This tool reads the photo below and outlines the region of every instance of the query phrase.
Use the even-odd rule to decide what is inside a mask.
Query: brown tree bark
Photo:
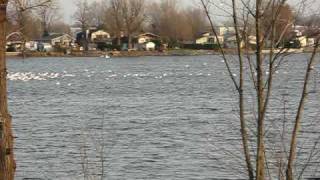
[[[262,11],[261,13],[262,0],[256,0],[256,12],[255,16],[256,34],[256,40],[257,48],[256,52],[257,76],[257,90],[258,112],[258,116],[257,125],[258,123],[257,132],[257,146],[256,167],[256,179],[259,180],[264,180],[265,178],[265,156],[264,135],[265,128],[264,125],[264,115],[265,117],[264,108],[264,103],[265,97],[264,88],[263,71],[262,44],[261,27],[261,23]]]
[[[239,111],[240,119],[240,125],[242,140],[243,147],[247,170],[248,172],[249,180],[253,180],[254,178],[254,171],[251,162],[250,152],[249,148],[248,139],[247,125],[245,117],[245,113],[244,94],[244,70],[243,59],[242,55],[243,55],[241,48],[241,42],[242,40],[240,36],[240,31],[238,25],[238,19],[236,11],[237,8],[235,0],[232,0],[233,18],[237,44],[237,48],[239,61],[239,71],[240,75],[239,82],[239,91],[238,89],[239,97],[239,107],[240,113]]]
[[[288,158],[288,162],[286,174],[286,179],[289,180],[294,180],[293,167],[294,160],[296,159],[296,155],[297,139],[301,124],[304,108],[305,102],[307,98],[308,94],[308,84],[310,79],[311,73],[313,68],[312,67],[315,61],[315,59],[319,45],[319,39],[318,39],[315,46],[312,54],[310,59],[308,63],[307,70],[305,75],[303,88],[301,97],[300,101],[295,120],[295,125],[292,134],[290,146],[290,153]]]
[[[132,37],[129,33],[128,35],[128,50],[133,48],[132,43]]]
[[[7,73],[6,68],[6,59],[5,55],[6,51],[6,11],[8,0],[0,0],[0,180],[13,180],[15,171],[15,165],[13,149],[13,139],[11,123],[11,117],[8,112],[7,95],[7,82],[6,77]]]

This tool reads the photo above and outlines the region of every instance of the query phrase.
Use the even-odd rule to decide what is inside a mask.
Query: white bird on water
[[[112,58],[110,56],[106,54],[106,55],[99,56],[102,58],[109,59]]]

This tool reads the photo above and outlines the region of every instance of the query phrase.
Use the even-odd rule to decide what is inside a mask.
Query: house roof
[[[43,37],[37,40],[42,41],[51,41],[52,40],[66,35],[70,37],[71,39],[72,37],[71,36],[67,34],[66,34],[55,33],[51,34],[48,36]]]
[[[7,41],[10,42],[22,42],[23,40],[23,39],[20,33],[13,33],[7,36]]]
[[[110,34],[106,31],[101,29],[97,30],[95,30],[90,33],[94,34],[92,33],[102,32]]]
[[[138,36],[140,37],[143,36],[148,36],[158,38],[161,36],[151,33],[148,32],[148,33],[139,34]]]
[[[210,35],[214,34],[209,31],[201,31],[203,32],[198,32],[197,35],[198,38],[200,38],[204,36],[204,35],[209,33],[209,35]]]

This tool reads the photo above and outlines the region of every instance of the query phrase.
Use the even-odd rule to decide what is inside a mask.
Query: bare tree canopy
[[[235,59],[228,57],[222,43],[218,41],[220,54],[225,63],[227,71],[237,93],[238,99],[239,117],[241,137],[242,138],[243,162],[246,168],[248,179],[253,180],[263,180],[273,178],[290,180],[297,179],[301,179],[305,170],[308,165],[296,167],[295,161],[297,156],[298,138],[303,120],[303,113],[307,102],[308,90],[308,86],[318,50],[319,42],[319,31],[313,32],[312,37],[315,41],[309,54],[306,67],[300,96],[296,111],[291,112],[295,114],[291,131],[287,132],[287,127],[283,126],[279,139],[281,144],[280,147],[276,147],[275,143],[270,143],[270,130],[268,126],[271,122],[269,115],[271,108],[271,104],[275,98],[274,84],[278,76],[276,72],[281,66],[290,49],[291,45],[285,45],[293,38],[303,38],[300,31],[296,29],[297,18],[304,9],[307,1],[301,0],[294,9],[289,5],[287,0],[256,0],[258,1],[244,0],[239,1],[235,0],[225,1],[200,0],[200,1],[210,23],[211,30],[218,40],[218,33],[215,27],[216,23],[214,19],[217,15],[213,12],[212,8],[218,9],[231,19],[234,32],[237,58],[235,67],[232,65]],[[244,83],[250,78],[254,92],[251,92],[251,88]],[[316,26],[312,23],[307,27],[302,27],[304,30]],[[248,101],[247,96],[254,97],[254,102]],[[251,44],[251,46],[243,46],[243,44]],[[270,147],[277,149],[275,153]],[[239,77],[234,76],[235,72]],[[252,111],[249,107],[253,107]]]
[[[74,20],[80,25],[83,31],[85,31],[90,25],[90,10],[89,5],[87,1],[87,0],[79,0],[75,1],[76,10],[73,16]]]
[[[129,49],[132,48],[132,38],[133,34],[141,30],[146,19],[145,10],[145,1],[143,0],[137,0],[133,1],[129,0],[110,0],[106,14],[106,27],[112,31],[112,32],[118,36],[118,44],[120,43],[119,38],[120,40],[121,32],[125,33],[128,37],[128,43]]]
[[[42,30],[43,32],[43,36],[45,36],[49,35],[50,28],[53,22],[58,21],[61,17],[59,14],[58,9],[59,11],[58,1],[56,0],[51,0],[53,1],[49,2],[44,6],[41,6],[36,9],[35,8],[35,12],[39,17],[41,21]]]
[[[191,41],[197,38],[199,34],[207,30],[208,23],[205,15],[202,9],[195,7],[181,8],[176,0],[163,0],[159,2],[161,3],[155,2],[150,4],[148,10],[148,14],[150,19],[149,24],[150,25],[149,29],[153,32],[160,35],[163,38],[164,42],[169,43],[170,47],[176,46],[178,42],[187,41]]]

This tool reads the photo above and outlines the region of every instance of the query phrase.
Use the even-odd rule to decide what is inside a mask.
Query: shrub
[[[117,49],[115,50],[119,50],[122,48],[120,46],[111,44],[103,43],[97,43],[97,49],[100,50],[104,51],[105,50],[112,50]]]
[[[184,44],[183,43],[182,48],[187,49],[202,50],[212,50],[217,49],[220,47],[216,44]]]

